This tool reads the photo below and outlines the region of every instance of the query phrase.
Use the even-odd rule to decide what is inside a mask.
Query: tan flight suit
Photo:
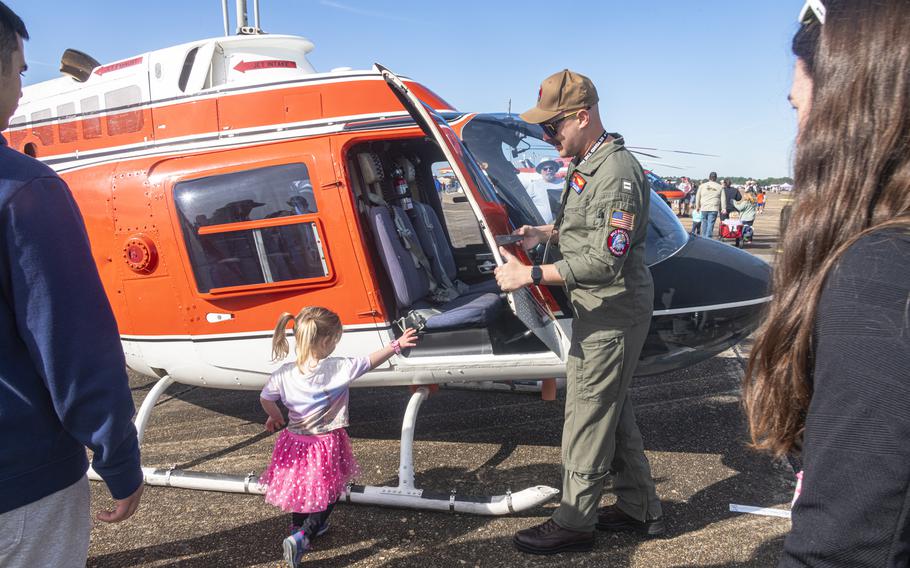
[[[559,247],[564,259],[554,264],[564,280],[574,312],[572,341],[567,364],[567,385],[565,419],[562,442],[563,488],[560,505],[552,518],[562,528],[590,532],[595,526],[599,501],[609,470],[615,471],[613,487],[619,509],[640,521],[661,516],[661,509],[628,392],[632,377],[649,328],[653,306],[653,283],[644,259],[650,196],[650,186],[638,162],[624,146],[620,135],[613,134],[614,141],[604,143],[579,166],[570,164],[562,197],[563,208],[556,222],[559,233]]]

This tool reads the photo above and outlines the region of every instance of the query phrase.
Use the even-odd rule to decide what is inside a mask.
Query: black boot
[[[627,531],[633,531],[643,535],[649,538],[656,537],[663,535],[666,529],[664,521],[662,517],[657,518],[644,521],[640,521],[628,515],[614,505],[599,509],[598,516],[598,520],[596,526],[597,530],[618,532]]]
[[[577,531],[562,528],[551,519],[539,525],[519,531],[513,537],[514,544],[520,551],[533,554],[546,555],[564,552],[583,552],[592,550],[594,539],[594,532]]]

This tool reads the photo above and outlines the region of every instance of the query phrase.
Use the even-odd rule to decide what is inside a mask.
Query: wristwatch
[[[539,285],[543,276],[543,272],[540,265],[533,265],[531,268],[531,275],[532,281],[534,285]]]

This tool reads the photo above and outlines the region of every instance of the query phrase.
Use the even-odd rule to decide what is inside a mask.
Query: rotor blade
[[[639,147],[627,146],[627,148],[632,149],[637,149],[657,151],[686,154],[702,156],[713,157],[722,157],[718,155],[697,152],[676,150],[671,150],[649,147]]]
[[[690,169],[690,166],[678,166],[670,164],[655,162],[645,161],[650,166],[658,166],[662,168],[666,167],[667,168],[675,169],[680,170]]]
[[[631,152],[637,154],[657,159],[662,159],[661,157],[653,154],[651,154],[637,150],[630,149]]]

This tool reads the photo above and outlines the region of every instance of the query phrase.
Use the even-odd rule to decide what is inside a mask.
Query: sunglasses
[[[821,0],[806,0],[800,12],[798,20],[800,24],[806,24],[811,23],[813,16],[818,20],[820,24],[824,25],[825,21],[826,9]]]
[[[541,168],[539,168],[543,171],[556,171],[557,168],[556,168],[552,166],[545,166]]]
[[[552,138],[557,136],[559,125],[565,120],[577,115],[580,111],[585,109],[581,109],[570,113],[554,120],[542,123],[540,125],[546,135]]]

